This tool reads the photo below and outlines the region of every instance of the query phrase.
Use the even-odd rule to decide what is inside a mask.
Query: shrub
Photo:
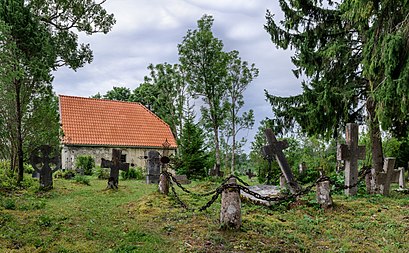
[[[92,175],[92,170],[95,166],[95,162],[92,156],[86,155],[81,155],[76,158],[76,161],[75,166],[78,168],[83,169],[85,175]]]
[[[124,180],[131,179],[142,180],[144,177],[143,169],[141,167],[138,167],[134,168],[130,168],[127,172],[123,171],[121,171],[121,176]]]
[[[99,179],[104,180],[109,179],[110,173],[109,169],[107,168],[103,168],[97,167],[94,172],[94,175]]]
[[[67,170],[63,171],[61,170],[59,170],[53,174],[54,176],[54,178],[61,178],[69,180],[70,179],[74,178],[76,174],[75,171],[71,170]]]
[[[86,185],[90,186],[88,185],[90,185],[90,181],[88,177],[80,175],[76,175],[74,178],[75,182],[78,183]]]

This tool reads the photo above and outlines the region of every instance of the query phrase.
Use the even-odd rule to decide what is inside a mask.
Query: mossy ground
[[[362,195],[350,198],[340,195],[333,196],[335,204],[333,210],[324,211],[315,204],[313,193],[305,197],[300,204],[281,205],[270,208],[256,206],[249,203],[242,203],[242,219],[243,225],[241,231],[226,231],[220,230],[219,220],[220,200],[203,212],[191,211],[181,208],[174,198],[160,195],[156,185],[147,185],[142,181],[120,181],[119,191],[105,190],[106,181],[91,178],[89,186],[62,179],[54,180],[54,189],[45,193],[31,190],[14,192],[10,194],[1,193],[0,212],[0,252],[240,252],[409,252],[409,196],[394,192],[391,197]],[[192,208],[200,207],[211,198],[196,198],[177,190],[182,199]],[[188,188],[198,193],[218,187],[219,182],[193,182]]]

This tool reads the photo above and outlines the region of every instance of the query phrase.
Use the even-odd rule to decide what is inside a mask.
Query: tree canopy
[[[346,123],[366,121],[371,134],[372,165],[375,172],[374,179],[382,168],[382,150],[380,128],[380,122],[384,128],[401,134],[406,131],[407,113],[406,99],[408,95],[407,82],[408,62],[407,45],[407,30],[409,6],[408,1],[361,1],[348,0],[339,2],[330,1],[292,1],[280,0],[280,6],[284,13],[284,20],[277,24],[272,13],[267,12],[265,29],[270,33],[272,41],[278,46],[285,49],[291,46],[295,51],[292,61],[297,68],[292,72],[299,78],[306,78],[302,82],[303,93],[294,97],[282,98],[266,93],[275,114],[275,123],[283,129],[290,129],[296,122],[303,131],[311,135],[338,136]],[[397,97],[405,99],[403,108],[397,101]]]

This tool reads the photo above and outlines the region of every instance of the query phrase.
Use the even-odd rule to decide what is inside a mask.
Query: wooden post
[[[229,188],[231,189],[226,189],[222,192],[221,201],[220,221],[222,229],[231,229],[235,230],[240,229],[241,225],[241,210],[240,189],[233,189]],[[228,182],[230,184],[236,184],[236,178],[230,178]]]
[[[159,183],[159,189],[160,193],[167,195],[168,195],[169,191],[169,183],[168,179],[166,175],[162,173],[160,176]]]
[[[394,158],[385,158],[384,162],[383,171],[378,176],[378,181],[380,184],[380,193],[385,196],[389,195],[390,191],[391,178],[393,173],[394,173],[394,167],[396,159]]]
[[[265,146],[264,147],[264,151],[267,155],[271,155],[275,157],[286,180],[290,191],[292,194],[299,192],[301,189],[294,177],[290,167],[282,151],[284,149],[288,147],[288,143],[287,142],[277,141],[276,137],[271,129],[267,128],[266,130],[265,128],[265,135],[267,139],[269,145]]]
[[[351,186],[357,184],[358,178],[358,160],[363,160],[365,157],[365,146],[358,146],[358,125],[354,123],[348,123],[346,127],[346,144],[341,144],[337,146],[337,160],[345,160],[345,186]],[[357,186],[345,189],[345,194],[349,196],[355,195],[357,192]]]

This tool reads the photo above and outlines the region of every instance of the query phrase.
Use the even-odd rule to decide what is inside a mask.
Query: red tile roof
[[[63,144],[72,145],[86,145],[136,147],[152,147],[163,148],[162,144],[167,140],[170,144],[172,148],[176,148],[176,142],[169,127],[166,123],[145,107],[139,103],[106,100],[69,96],[60,95],[60,111],[63,133],[64,133]]]

